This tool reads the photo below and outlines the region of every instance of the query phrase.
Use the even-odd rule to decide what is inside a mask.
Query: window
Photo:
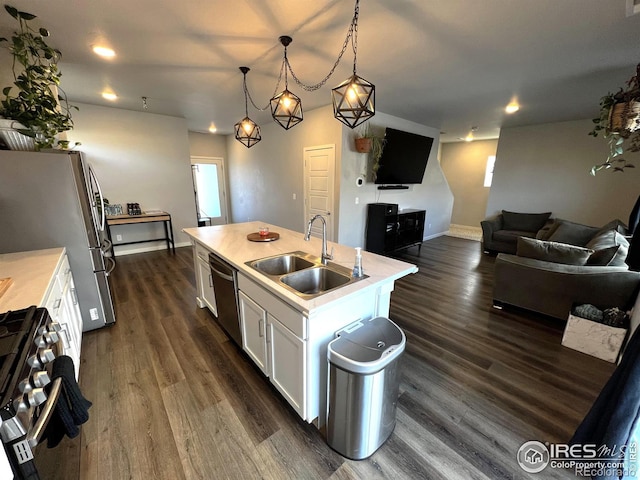
[[[492,179],[494,170],[494,168],[496,157],[495,155],[492,155],[488,157],[486,166],[484,182],[484,187],[490,187],[492,183]]]

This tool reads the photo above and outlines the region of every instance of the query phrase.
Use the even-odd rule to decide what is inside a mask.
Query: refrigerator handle
[[[105,231],[105,223],[106,219],[105,214],[105,209],[104,198],[101,189],[101,187],[93,169],[89,163],[88,166],[89,173],[95,183],[97,187],[100,200],[100,211],[101,215],[100,224],[100,231]]]
[[[116,266],[116,261],[111,257],[105,257],[105,261],[106,259],[105,266],[108,262],[109,266],[105,271],[105,275],[108,276],[112,273]]]
[[[102,241],[101,250],[104,257],[112,257],[113,255],[113,245],[112,243],[109,239],[105,238]]]

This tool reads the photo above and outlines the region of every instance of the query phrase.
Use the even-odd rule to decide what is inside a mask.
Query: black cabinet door
[[[377,203],[368,205],[366,236],[366,251],[383,254],[414,245],[422,243],[426,211],[409,209],[398,214],[397,205]]]

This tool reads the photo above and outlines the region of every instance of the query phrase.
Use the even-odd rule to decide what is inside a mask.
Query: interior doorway
[[[335,241],[334,234],[335,230],[334,217],[335,145],[324,145],[312,147],[304,147],[304,229],[311,217],[317,214],[323,215],[326,222],[326,234],[328,240]],[[312,236],[322,237],[322,226],[320,222],[314,222],[312,229]]]
[[[224,163],[223,158],[209,157],[191,157],[191,163],[193,184],[198,218],[198,226],[219,225],[226,224],[228,221],[225,180]]]

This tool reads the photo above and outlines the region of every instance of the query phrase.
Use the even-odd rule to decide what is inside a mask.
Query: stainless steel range
[[[57,333],[59,325],[52,321],[46,309],[33,306],[26,309],[0,314],[0,436],[16,479],[40,480],[33,458],[33,450],[41,439],[61,391],[61,378],[51,382],[51,372],[53,360],[63,352],[63,345]]]

